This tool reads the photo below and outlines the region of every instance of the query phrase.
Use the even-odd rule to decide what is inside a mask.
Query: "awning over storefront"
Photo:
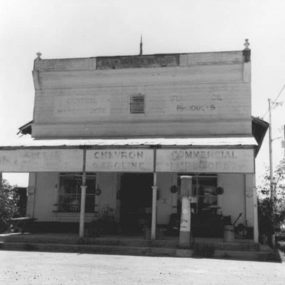
[[[250,137],[214,137],[206,138],[208,137],[182,138],[145,138],[123,139],[75,139],[63,140],[59,139],[53,140],[35,140],[31,138],[22,137],[17,140],[9,141],[0,143],[0,149],[9,148],[19,148],[23,147],[27,148],[46,147],[79,147],[83,146],[100,147],[112,147],[118,146],[122,147],[133,146],[143,146],[147,147],[152,146],[169,146],[167,147],[176,146],[210,146],[238,146],[252,146],[257,146],[256,138]]]
[[[220,173],[254,173],[254,148],[257,144],[253,137],[225,137],[223,138],[169,138],[125,139],[83,140],[39,140],[25,139],[14,142],[5,143],[0,146],[0,172],[78,172],[82,171],[83,159],[83,149],[86,153],[86,171],[91,172],[179,172],[209,173],[211,172]]]

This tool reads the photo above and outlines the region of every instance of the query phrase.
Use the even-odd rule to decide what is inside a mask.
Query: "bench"
[[[18,217],[16,218],[11,218],[10,220],[11,224],[11,228],[14,229],[19,230],[23,235],[24,231],[25,233],[28,227],[29,228],[36,219],[35,218],[27,217]]]

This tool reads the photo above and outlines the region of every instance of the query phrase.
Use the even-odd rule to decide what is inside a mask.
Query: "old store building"
[[[258,241],[257,213],[255,181],[255,158],[267,128],[266,123],[251,116],[251,72],[250,51],[246,42],[244,50],[240,51],[123,56],[59,59],[42,59],[39,54],[34,63],[33,74],[35,97],[33,121],[20,128],[22,133],[31,133],[32,139],[23,143],[0,147],[0,172],[30,172],[28,192],[27,215],[36,218],[39,224],[80,224],[81,237],[92,224],[96,228],[96,220],[102,220],[105,226],[104,230],[110,234],[143,235],[150,229],[152,239],[168,234],[175,235],[180,222],[182,187],[181,177],[186,176],[192,216],[191,231],[194,236],[222,236],[225,223],[232,223],[239,217],[238,223],[247,229],[246,237]]]

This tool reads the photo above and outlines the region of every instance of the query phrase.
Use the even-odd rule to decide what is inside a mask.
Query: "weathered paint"
[[[253,149],[179,149],[159,149],[157,152],[157,172],[181,172],[204,173],[254,173],[254,153]]]
[[[97,69],[113,69],[136,68],[151,68],[158,67],[175,66],[179,66],[179,54],[163,54],[159,55],[151,55],[131,56],[97,57]]]
[[[141,149],[103,149],[101,150],[87,150],[87,156],[86,167],[87,171],[98,172],[153,172],[153,150]]]
[[[206,149],[195,148],[183,149],[176,148],[174,149],[158,149],[156,162],[157,172],[169,172],[216,173],[254,173],[254,153],[253,149]],[[49,171],[53,172],[57,171],[68,172],[81,172],[83,164],[83,151],[79,149],[11,149],[9,150],[0,150],[0,170],[8,172],[44,172]],[[87,150],[86,159],[86,170],[90,172],[153,172],[154,168],[154,149],[141,149],[137,148],[129,149],[106,149],[95,149]]]
[[[73,123],[43,124],[37,124],[33,125],[33,130],[37,135],[38,138],[74,138],[83,137],[87,138],[94,137],[107,138],[146,137],[146,136],[159,138],[162,137],[187,137],[196,135],[202,136],[206,133],[206,136],[229,135],[243,136],[244,135],[251,135],[251,125],[249,120],[230,120],[225,121],[211,119],[213,120],[195,120],[195,122],[188,121],[184,122],[168,121],[153,122],[147,123],[149,122],[120,121],[109,123],[105,125],[102,123],[98,124],[94,123],[81,123],[77,124]]]
[[[57,202],[59,186],[59,173],[39,173],[33,175],[33,179],[30,179],[29,189],[33,189],[33,194],[28,195],[28,206],[27,213],[41,221],[79,222],[79,213],[57,212]],[[218,203],[224,216],[230,215],[234,220],[240,213],[244,214],[241,218],[240,222],[244,223],[245,218],[244,207],[244,182],[242,174],[218,174],[218,186],[224,187],[224,194],[218,196]],[[107,207],[114,209],[114,214],[118,215],[120,205],[117,199],[117,193],[120,188],[120,173],[97,173],[96,178],[96,184],[102,191],[101,195],[96,196],[96,209],[99,213]],[[171,186],[177,184],[177,174],[173,173],[158,173],[157,178],[158,191],[157,212],[157,224],[162,224],[167,225],[172,212],[172,195],[170,190]],[[253,226],[253,211],[247,209],[246,218],[248,226]],[[252,187],[253,183],[253,175],[247,174],[247,187],[253,191]],[[86,213],[85,218],[86,222],[90,222],[94,217],[94,213]],[[247,197],[247,203],[250,207],[249,203],[253,202],[252,197]],[[119,221],[119,216],[116,216],[116,220]]]
[[[0,171],[11,172],[43,172],[50,171],[48,172],[64,171],[71,172],[78,171],[82,171],[82,150],[76,149],[12,149],[10,150],[0,150]]]
[[[251,102],[250,79],[250,63],[243,63],[242,52],[227,52],[223,53],[210,53],[167,55],[157,55],[138,57],[105,57],[97,58],[97,66],[94,59],[86,59],[40,60],[35,63],[34,78],[36,92],[33,131],[33,136],[37,138],[84,137],[172,136],[173,137],[190,135],[251,134]],[[137,94],[143,94],[145,98],[145,114],[130,114],[130,97]]]

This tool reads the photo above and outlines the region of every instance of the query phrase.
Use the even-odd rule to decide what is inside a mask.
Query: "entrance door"
[[[141,233],[143,229],[144,225],[150,222],[151,211],[152,201],[152,192],[153,176],[152,174],[132,173],[123,174],[121,178],[120,199],[121,204],[120,213],[120,223],[123,233],[128,234],[132,234]]]
[[[196,202],[190,204],[193,210],[192,215],[192,234],[196,237],[223,237],[223,218],[220,213],[220,207],[218,206],[217,189],[217,174],[185,174],[192,176],[192,183],[193,193],[196,198]],[[180,174],[178,177],[179,179],[178,184],[180,184]]]

